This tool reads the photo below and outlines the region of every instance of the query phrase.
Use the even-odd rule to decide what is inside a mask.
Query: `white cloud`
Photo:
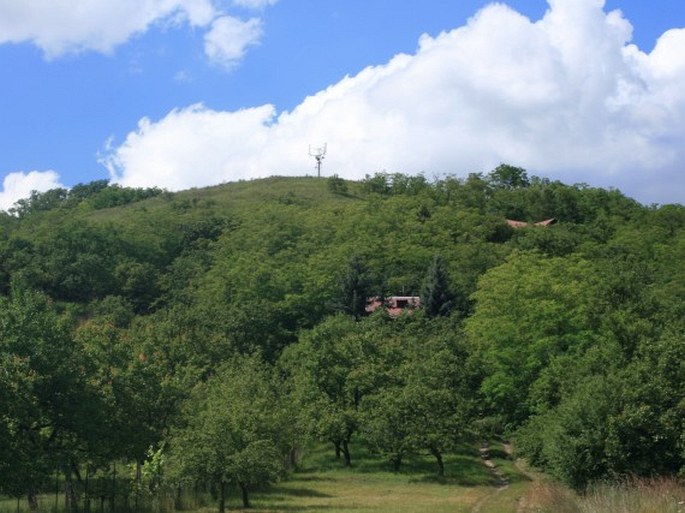
[[[233,68],[243,57],[248,47],[258,44],[263,34],[262,21],[256,17],[245,21],[229,16],[222,16],[213,21],[211,29],[205,35],[205,52],[211,61],[227,69]]]
[[[14,204],[18,200],[30,197],[32,191],[36,191],[43,192],[55,188],[60,188],[64,187],[59,181],[58,173],[51,171],[44,171],[16,172],[10,173],[4,178],[2,191],[0,191],[0,210],[9,210]]]
[[[234,0],[233,4],[237,6],[244,7],[252,9],[261,9],[266,7],[271,6],[276,4],[278,0]]]
[[[422,36],[416,55],[398,55],[385,65],[368,68],[306,99],[291,112],[277,113],[271,105],[234,112],[220,112],[198,105],[175,110],[159,121],[144,120],[106,160],[113,179],[129,186],[155,185],[174,189],[213,184],[223,181],[276,174],[300,174],[313,171],[313,160],[307,155],[308,143],[328,142],[328,152],[323,171],[353,178],[384,169],[390,171],[464,174],[473,171],[486,171],[503,162],[526,167],[532,173],[573,182],[583,181],[602,186],[616,186],[645,202],[684,201],[685,175],[685,29],[665,32],[649,55],[630,43],[632,27],[619,11],[604,13],[604,0],[549,0],[550,10],[536,23],[500,3],[482,9],[464,26],[434,37]]]
[[[184,21],[194,26],[206,26],[217,16],[212,0],[20,0],[0,0],[0,44],[11,43],[31,42],[41,49],[47,58],[54,58],[66,53],[90,50],[108,53],[134,35],[145,32],[153,23],[168,22],[176,23]]]
[[[254,155],[264,150],[268,131],[264,126],[271,120],[274,113],[273,107],[269,106],[232,112],[216,112],[205,108],[201,105],[194,105],[186,109],[173,111],[156,124],[145,118],[139,122],[138,130],[129,134],[124,144],[102,161],[116,177],[119,170],[125,170],[125,176],[119,176],[119,181],[128,186],[142,187],[159,186],[174,190],[220,182],[224,179],[248,178],[258,173],[258,162],[254,162]],[[246,127],[263,129],[247,134],[243,131]]]
[[[262,21],[257,18],[241,21],[222,12],[218,6],[222,2],[215,0],[0,0],[0,44],[29,42],[41,49],[47,59],[53,59],[69,53],[88,51],[110,53],[118,46],[126,42],[133,36],[144,33],[156,24],[178,25],[186,23],[192,26],[209,29],[205,35],[205,51],[210,59],[224,67],[231,68],[242,59],[247,48],[259,42],[263,32]],[[234,5],[255,9],[263,9],[276,3],[276,0],[235,0]]]

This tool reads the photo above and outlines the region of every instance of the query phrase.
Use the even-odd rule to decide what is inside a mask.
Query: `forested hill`
[[[0,444],[14,459],[0,461],[0,475],[9,461],[27,468],[0,486],[5,493],[26,493],[30,481],[41,483],[66,458],[100,465],[121,457],[135,462],[184,425],[182,407],[192,392],[240,355],[258,354],[289,385],[279,387],[310,406],[324,397],[353,424],[303,422],[309,435],[333,441],[337,448],[362,440],[390,458],[398,451],[378,440],[394,436],[368,420],[401,395],[398,389],[412,382],[408,375],[389,377],[393,368],[429,375],[438,366],[422,360],[420,345],[451,354],[445,376],[469,372],[456,381],[436,378],[434,389],[451,382],[446,398],[433,408],[444,431],[424,436],[409,434],[403,450],[440,451],[430,445],[447,431],[471,437],[485,429],[517,436],[519,451],[572,485],[623,474],[678,473],[685,463],[685,339],[685,207],[677,205],[645,207],[618,192],[531,178],[520,168],[503,165],[487,174],[431,181],[415,176],[376,174],[358,182],[332,178],[270,178],[174,193],[153,189],[125,189],[104,181],[34,194],[0,217],[0,365],[0,395],[5,413],[0,418]],[[293,392],[303,381],[314,387],[311,371],[327,359],[312,357],[325,349],[325,340],[348,341],[356,336],[367,341],[334,358],[343,369],[338,385],[345,390],[347,376],[366,376],[350,404],[326,391]],[[358,298],[421,295],[425,309],[394,321],[380,313],[366,317]],[[373,359],[384,378],[358,366]],[[411,348],[411,356],[398,347],[387,347],[388,339]],[[47,398],[46,383],[64,390]],[[531,223],[526,227],[513,228],[506,219]],[[556,224],[536,226],[532,223],[555,218]],[[33,436],[18,435],[18,424]],[[439,414],[443,404],[457,405]],[[279,449],[295,442],[279,440]]]

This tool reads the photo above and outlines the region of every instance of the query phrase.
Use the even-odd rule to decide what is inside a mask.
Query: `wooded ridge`
[[[237,486],[246,506],[255,487],[276,480],[297,465],[297,452],[311,440],[327,441],[342,464],[354,465],[354,444],[363,444],[397,470],[408,454],[430,454],[438,475],[444,472],[444,457],[462,443],[498,435],[513,438],[517,453],[579,491],[592,482],[628,476],[681,475],[685,470],[685,210],[682,205],[644,206],[616,191],[530,178],[523,169],[503,164],[489,173],[429,180],[424,177],[379,173],[355,182],[338,178],[271,178],[172,193],[156,189],[128,189],[100,181],[31,195],[0,219],[0,494],[27,498],[32,509],[57,472],[78,491],[86,477],[119,465],[135,465],[128,495],[188,482],[212,484],[222,500],[227,486]],[[391,296],[420,297],[420,305],[399,315],[367,305]]]

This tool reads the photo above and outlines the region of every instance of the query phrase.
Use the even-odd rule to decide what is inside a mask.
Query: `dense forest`
[[[68,507],[75,512],[93,497],[131,507],[161,487],[211,487],[222,510],[228,487],[239,491],[247,507],[253,488],[278,479],[297,466],[300,453],[313,441],[326,442],[341,465],[355,465],[355,448],[363,444],[397,470],[409,454],[424,453],[434,459],[436,475],[444,472],[443,458],[458,444],[498,435],[513,440],[518,454],[579,491],[590,483],[627,476],[682,475],[685,471],[685,207],[678,205],[644,206],[616,191],[529,177],[524,169],[503,164],[487,174],[429,180],[422,176],[378,173],[356,183],[338,178],[272,178],[173,193],[155,189],[127,189],[101,181],[31,195],[0,218],[0,495],[25,498],[32,509],[38,509],[37,497],[58,479],[66,484]],[[370,314],[367,300],[396,296],[421,297],[420,305],[395,315],[380,307]]]

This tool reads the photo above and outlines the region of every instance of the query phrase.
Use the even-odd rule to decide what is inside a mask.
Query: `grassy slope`
[[[465,446],[456,454],[446,457],[446,477],[442,480],[436,479],[433,459],[428,457],[416,456],[406,459],[400,472],[391,472],[387,464],[358,449],[352,469],[342,468],[332,457],[332,451],[326,446],[306,455],[301,469],[290,476],[288,480],[275,485],[267,492],[255,495],[254,504],[258,510],[278,512],[283,511],[379,513],[391,512],[410,513],[436,512],[469,513],[477,503],[494,491],[495,483],[492,474],[484,467],[474,448]]]
[[[304,454],[300,469],[266,490],[251,495],[253,510],[262,512],[355,513],[471,513],[476,505],[484,502],[496,492],[497,481],[492,474],[483,464],[475,447],[465,445],[457,453],[445,456],[446,476],[443,480],[436,477],[435,461],[432,457],[418,455],[407,457],[400,472],[391,472],[388,464],[360,447],[353,447],[353,468],[344,468],[333,456],[332,446],[317,446]],[[0,497],[0,513],[17,513],[17,500]],[[189,503],[184,511],[195,511],[199,513],[215,513],[216,507],[210,500],[204,507],[198,508]],[[231,491],[227,505],[229,509],[241,509],[241,503],[237,491]],[[44,495],[40,499],[43,511],[54,510],[54,495]],[[510,507],[491,510],[500,513],[515,513],[516,501],[510,501]],[[521,475],[512,467],[512,480],[521,479]],[[20,513],[27,513],[26,501],[22,499]],[[58,509],[63,510],[61,494]]]

